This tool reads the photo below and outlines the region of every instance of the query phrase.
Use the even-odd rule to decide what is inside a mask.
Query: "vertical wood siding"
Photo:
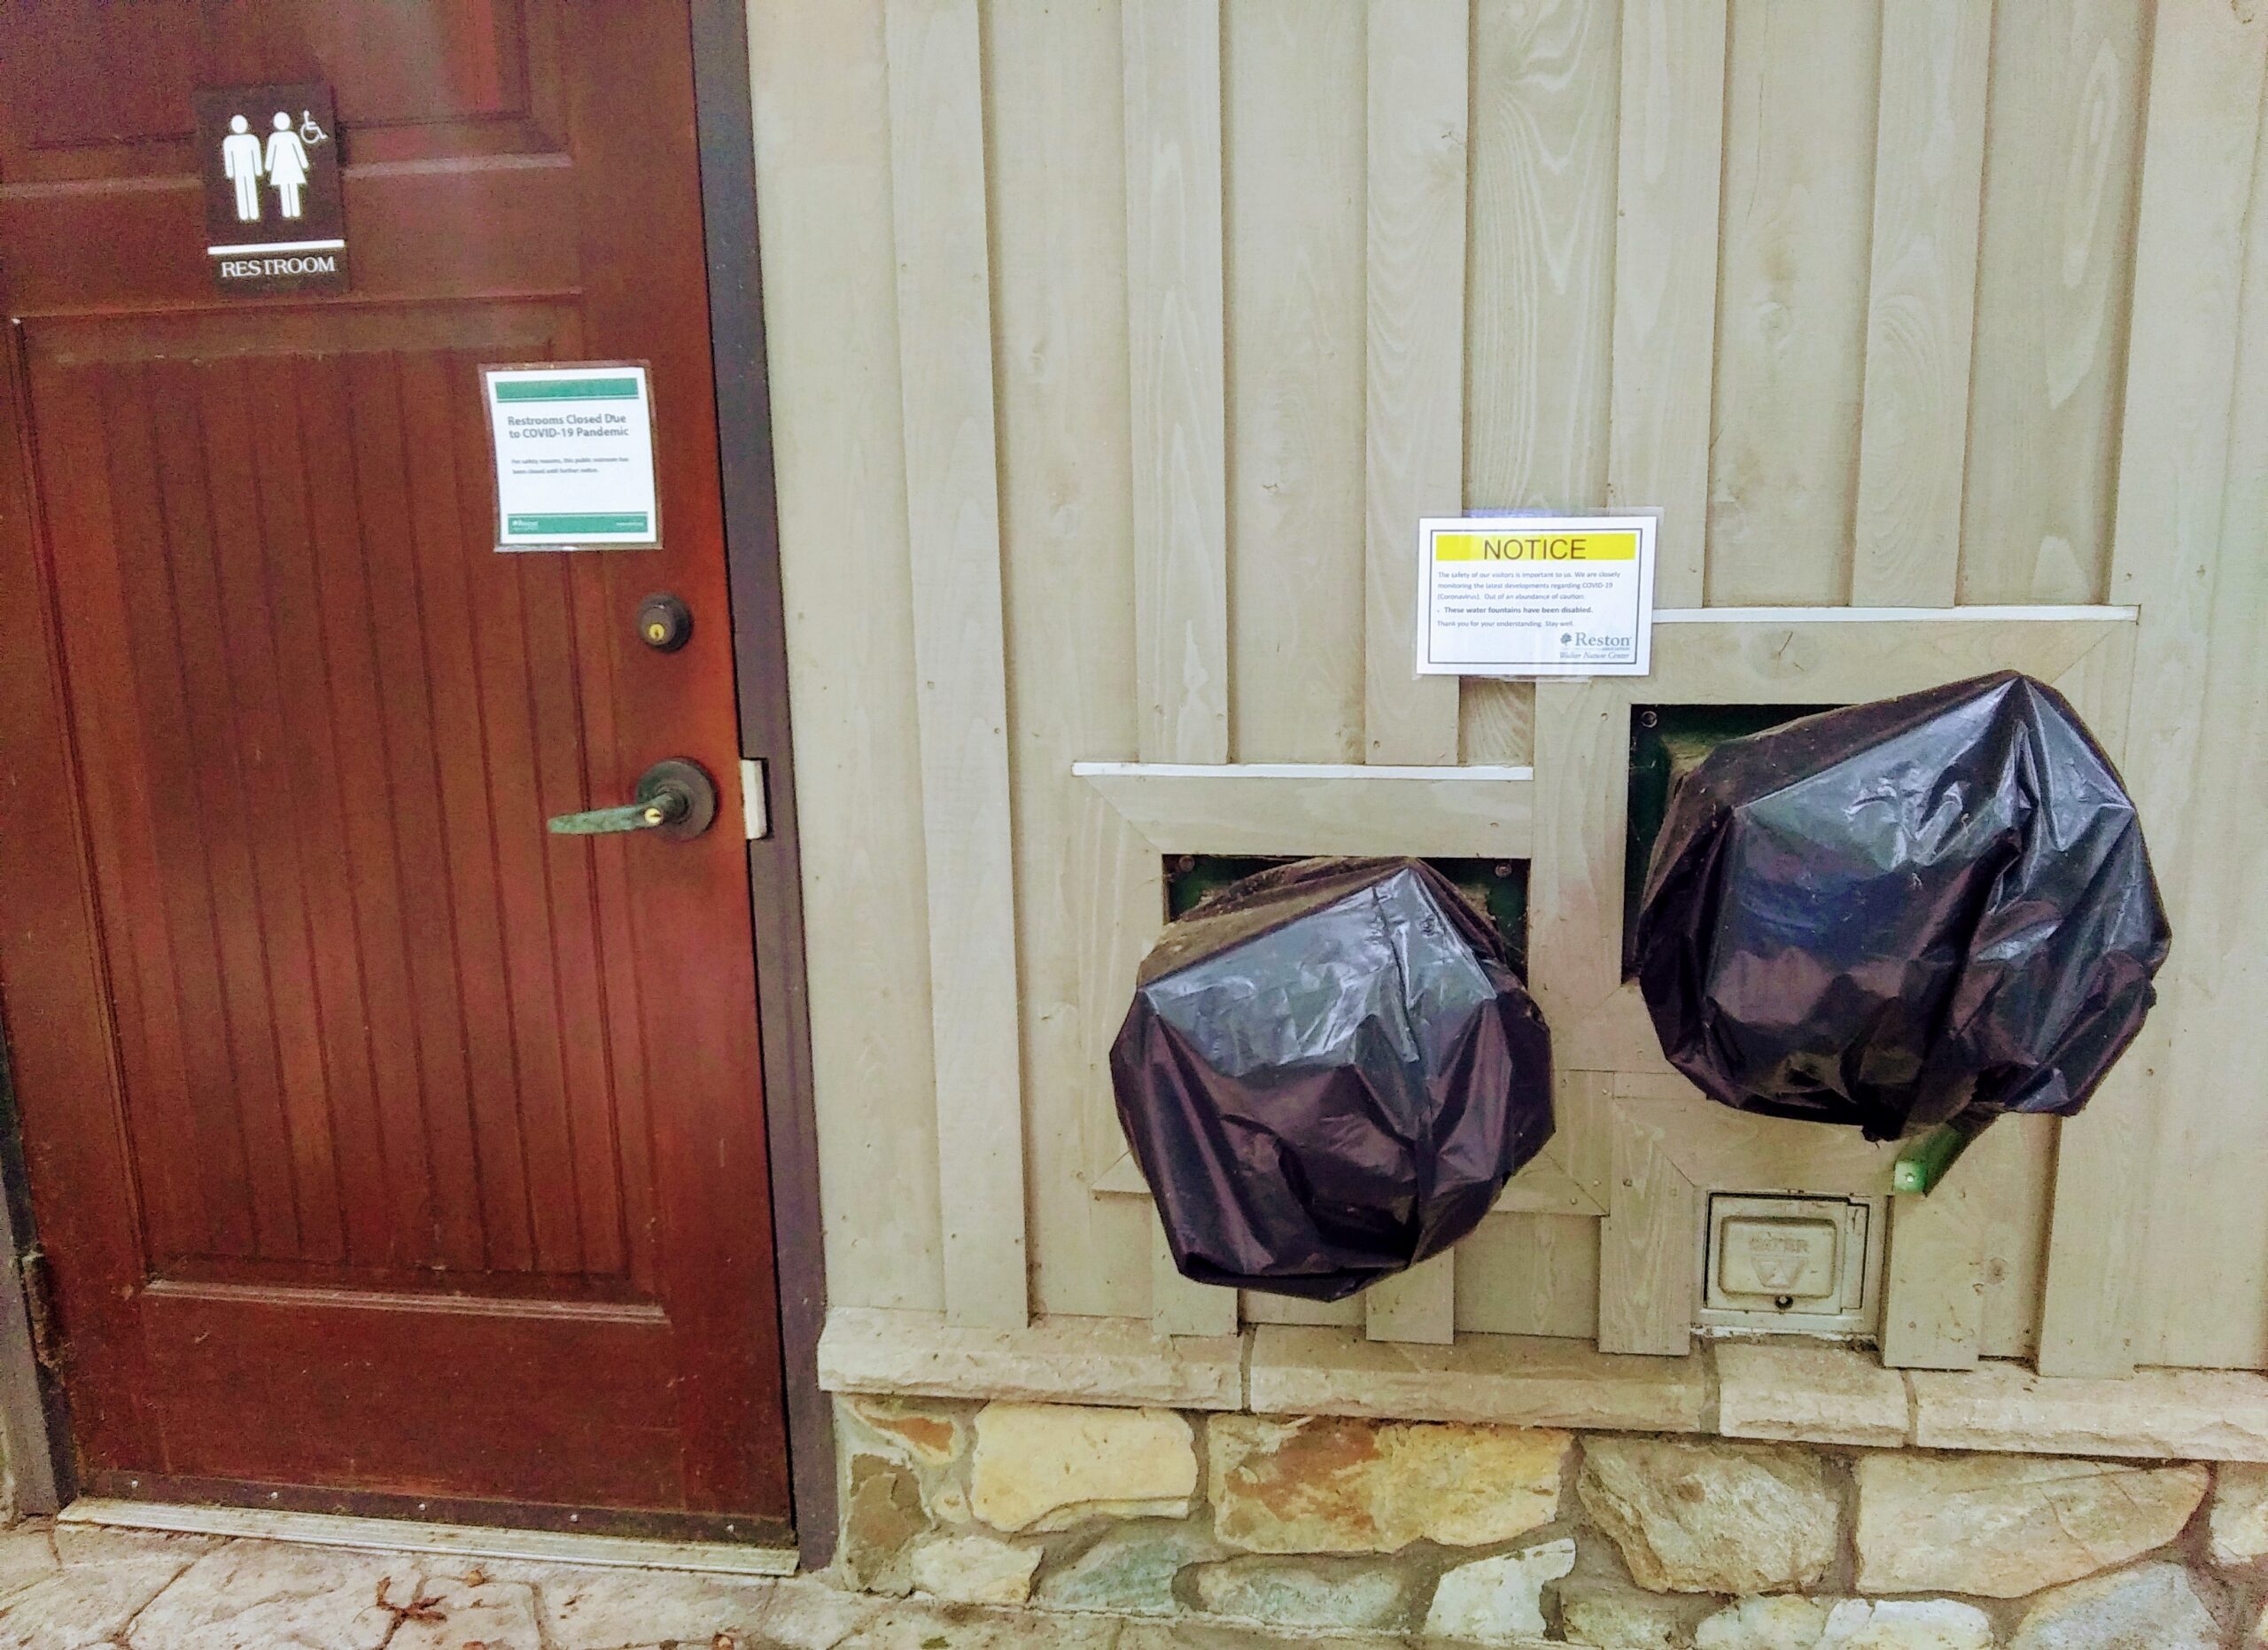
[[[1604,928],[1619,907],[1588,841],[1606,821],[1627,696],[1410,674],[1415,518],[1464,508],[1662,507],[1662,607],[2130,605],[2140,619],[1966,625],[1946,665],[2036,661],[2078,699],[2136,785],[2179,938],[2150,1034],[2084,1119],[2012,1125],[1962,1168],[1992,1182],[1893,1218],[1885,1350],[1904,1365],[2031,1355],[2071,1373],[2153,1363],[2268,1366],[2268,1113],[2251,1087],[2268,1044],[2243,985],[2263,970],[2268,879],[2242,851],[2268,798],[2268,697],[2251,633],[2268,592],[2268,205],[2257,152],[2268,19],[2215,0],[751,0],[760,177],[832,1300],[1006,1323],[1022,1311],[1146,1317],[1182,1333],[1250,1321],[1332,1322],[1420,1341],[1466,1331],[1589,1336],[1637,1350],[1681,1344],[1698,1195],[1757,1153],[1786,1184],[1864,1190],[1881,1165],[1783,1124],[1736,1132],[1682,1091],[1618,1008]],[[1537,980],[1563,1041],[1563,1141],[1448,1263],[1332,1308],[1180,1284],[1122,1146],[1104,1063],[1137,962],[1163,921],[1159,840],[1070,770],[1087,761],[1534,766],[1536,875]],[[1771,670],[1812,645],[1765,614],[1688,653],[1662,691],[1789,697]],[[1929,674],[1890,648],[1880,681]]]

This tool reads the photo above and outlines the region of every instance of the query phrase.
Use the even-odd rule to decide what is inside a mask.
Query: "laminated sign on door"
[[[565,365],[483,367],[484,393],[492,438],[496,490],[496,548],[501,551],[656,547],[659,542],[654,433],[647,367],[633,363],[585,363]]]

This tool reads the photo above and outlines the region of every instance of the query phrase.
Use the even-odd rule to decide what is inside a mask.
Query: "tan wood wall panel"
[[[1427,514],[1455,514],[1462,508],[1469,16],[1468,0],[1372,0],[1367,12],[1368,172],[1366,405],[1366,754],[1374,762],[1427,764],[1456,760],[1457,683],[1451,678],[1415,676],[1416,521]]]
[[[1988,133],[1978,275],[1959,599],[1964,603],[2078,602],[2103,599],[2109,563],[2111,488],[2117,456],[2118,385],[2124,362],[2144,74],[2148,55],[2146,0],[2073,0],[2052,6],[2016,4],[1996,6],[1988,94]]]
[[[1601,1221],[1593,1217],[1518,1213],[1491,1218],[1456,1250],[1456,1304],[1457,1327],[1470,1332],[1590,1338],[1596,1332]]]
[[[2149,823],[2154,860],[2180,920],[2197,912],[2200,873],[2218,874],[2221,856],[2196,828],[2216,573],[2219,566],[2237,334],[2268,19],[2244,19],[2198,0],[2171,0],[2161,9],[2154,49],[2134,276],[2135,313],[2125,388],[2111,577],[2113,593],[2146,603],[2140,629],[2125,773]],[[2082,1122],[2067,1125],[2059,1161],[2039,1354],[2042,1367],[2057,1374],[2123,1374],[2138,1363],[2150,1316],[2148,1247],[2166,1240],[2148,1224],[2161,1154],[2195,1124],[2196,1101],[2179,1126],[2169,1126],[2175,1023],[2192,994],[2216,989],[2222,961],[2183,946],[2171,959],[2166,1000]],[[2194,1214],[2179,1220],[2185,1239],[2198,1230]]]
[[[1361,760],[1363,723],[1363,429],[1366,37],[1363,0],[1229,0],[1223,17],[1225,206],[1229,297],[1230,530],[1233,753],[1239,762]]]
[[[916,720],[920,752],[945,1310],[954,1323],[1021,1328],[1029,1315],[1019,1014],[1006,721],[1006,651],[983,128],[984,97],[976,0],[885,0],[885,27],[912,589]]]
[[[1859,479],[1852,551],[1852,600],[1866,605],[1946,606],[1954,600],[1960,562],[1960,529],[1992,17],[1991,0],[1919,0],[1884,11]]]
[[[1138,750],[1145,759],[1219,764],[1230,755],[1222,48],[1221,0],[1160,0],[1122,7],[1130,353],[1134,408],[1133,488],[1136,656],[1142,717]],[[1220,1334],[1234,1327],[1234,1296],[1185,1284],[1173,1266],[1161,1227],[1150,1239],[1151,1314],[1161,1334]]]
[[[1414,676],[1415,522],[1426,514],[1455,514],[1463,503],[1470,18],[1469,0],[1372,0],[1367,12],[1368,195],[1367,208],[1365,754],[1373,763],[1445,765],[1458,759],[1459,684],[1452,678]],[[1454,1338],[1454,1256],[1441,1256],[1367,1292],[1367,1330],[1372,1338],[1442,1343]]]
[[[994,12],[987,37],[1002,527],[1011,573],[1007,589],[1019,961],[1024,1003],[1025,1117],[1035,1308],[1040,1311],[1138,1314],[1146,1311],[1150,1257],[1144,1211],[1087,1194],[1089,1165],[1119,1149],[1105,1062],[1115,1022],[1083,1007],[1126,988],[1159,901],[1155,853],[1069,772],[1071,763],[1097,751],[1134,751],[1140,737],[1131,611],[1135,595],[1123,152],[1116,112],[1124,93],[1119,19],[1098,8],[1046,7]]]
[[[1710,604],[1844,603],[1850,595],[1849,537],[1853,510],[1864,354],[1880,8],[1866,0],[1740,0],[1733,7],[1728,55],[1705,589]]]
[[[1129,334],[1134,426],[1132,512],[1135,530],[1137,662],[1143,714],[1141,751],[1146,759],[1222,762],[1229,751],[1220,0],[1146,0],[1123,8],[1125,189],[1128,220]]]
[[[2213,837],[2213,795],[2227,793],[2231,762],[2244,762],[2243,702],[2219,699],[2213,677],[2244,681],[2249,649],[2227,628],[2216,579],[2241,567],[2227,537],[2225,505],[2246,457],[2231,442],[2241,323],[2264,278],[2256,261],[2248,269],[2268,19],[2191,0],[2170,0],[2159,9],[2153,50],[2111,568],[2112,593],[2141,604],[2124,772],[2149,824],[2153,860],[2169,897],[2178,935],[2159,1008],[2084,1119],[2067,1125],[2059,1160],[2039,1353],[2041,1367],[2055,1374],[2122,1374],[2164,1344],[2171,1323],[2198,1343],[2181,1351],[2203,1362],[2256,1362],[2264,1356],[2263,1291],[2256,1273],[2260,1132],[2229,1103],[2232,1047],[2201,1047],[2195,1036],[2216,1029],[2209,1008],[2262,942],[2217,926],[2245,832]],[[2165,1297],[2195,1293],[2215,1302],[2209,1319]],[[2253,1219],[2218,1206],[2230,1197],[2252,1203]]]
[[[801,847],[808,918],[805,939],[831,1302],[874,1307],[941,1309],[944,1304],[920,765],[917,740],[886,84],[880,0],[850,0],[827,8],[760,4],[750,10],[754,95],[762,115],[757,180],[765,243],[765,291],[793,721],[799,808],[810,810]],[[858,660],[855,681],[844,679],[843,660]]]
[[[1608,502],[1619,508],[1660,508],[1664,513],[1655,594],[1660,605],[1689,608],[1703,602],[1710,468],[1711,386],[1715,349],[1728,13],[1726,0],[1625,0],[1620,22],[1616,234]]]
[[[1613,969],[1619,784],[1629,696],[1619,689],[1412,681],[1409,620],[1416,516],[1463,507],[1662,507],[1661,606],[2136,604],[2142,614],[1926,624],[1898,658],[1837,626],[1753,613],[1678,642],[1649,689],[1669,697],[1801,699],[1824,671],[1845,697],[2025,658],[2062,683],[2133,770],[2179,935],[2151,1045],[2085,1117],[2010,1125],[1963,1168],[1993,1187],[1908,1218],[1891,1252],[1900,1362],[2031,1356],[2070,1371],[2145,1361],[2268,1366],[2268,1123],[2240,1081],[2268,1041],[2226,981],[2256,971],[2268,890],[2239,854],[2268,786],[2255,646],[2268,463],[2268,312],[2256,173],[2263,24],[2210,0],[1881,6],[1844,0],[888,0],[975,36],[982,94],[945,160],[894,130],[882,0],[751,0],[758,142],[832,1296],[844,1305],[946,1308],[938,1004],[930,941],[937,835],[1007,839],[1017,1095],[987,1113],[1016,1132],[1033,1307],[1216,1330],[1239,1308],[1159,1268],[1155,1219],[1122,1151],[1104,1063],[1140,957],[1161,924],[1164,840],[1262,851],[1372,837],[1404,782],[1442,841],[1500,828],[1534,845],[1531,963],[1570,1069],[1552,1159],[1445,1265],[1352,1304],[1244,1296],[1241,1317],[1438,1339],[1455,1329],[1583,1336],[1658,1352],[1683,1344],[1700,1193],[1758,1175],[1868,1183],[1875,1158],[1697,1106],[1665,1069]],[[995,689],[1009,818],[968,833],[951,788],[922,779],[914,544],[940,531],[929,503],[984,490],[967,471],[925,470],[916,423],[979,393],[991,395],[1006,672]],[[973,369],[967,293],[947,362],[921,274],[940,166],[964,165],[977,116],[983,169],[952,190],[980,206],[989,352]],[[1528,764],[1534,779],[1466,795],[1423,778],[1355,785],[1329,770],[1081,779],[1072,763]],[[2187,167],[2178,205],[2145,210],[2144,134]],[[923,106],[969,85],[967,48]]]
[[[1519,0],[1477,0],[1473,8],[1464,497],[1466,509],[1568,510],[1604,498],[1612,316],[1618,5],[1612,0],[1563,0],[1534,6]],[[1460,760],[1521,763],[1533,756],[1533,685],[1468,679],[1462,684]]]
[[[2206,670],[2197,770],[2202,779],[2187,796],[2192,849],[2179,890],[2181,930],[2168,992],[2170,1062],[2159,1103],[2179,1108],[2177,1126],[2161,1128],[2140,1297],[2136,1353],[2144,1363],[2255,1366],[2268,1361],[2268,1218],[2263,1218],[2260,1189],[2268,1184],[2268,1120],[2256,1087],[2264,1037],[2254,992],[2231,985],[2259,978],[2262,935],[2268,930],[2268,858],[2260,854],[2262,800],[2268,798],[2268,655],[2259,644],[2259,619],[2268,612],[2268,152],[2256,151],[2248,222],[2249,237],[2218,566],[2205,627]]]

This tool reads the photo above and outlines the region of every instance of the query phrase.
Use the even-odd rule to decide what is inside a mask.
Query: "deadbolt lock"
[[[684,601],[673,594],[664,592],[650,595],[641,602],[637,611],[636,623],[640,640],[649,648],[660,652],[673,652],[684,647],[689,640],[693,626],[692,613]]]

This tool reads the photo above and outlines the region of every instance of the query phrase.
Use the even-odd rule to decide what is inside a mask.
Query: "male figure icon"
[[[247,119],[240,114],[230,117],[229,135],[222,139],[221,146],[224,176],[233,183],[237,221],[252,223],[260,218],[259,181],[264,170],[261,140],[250,132]]]

